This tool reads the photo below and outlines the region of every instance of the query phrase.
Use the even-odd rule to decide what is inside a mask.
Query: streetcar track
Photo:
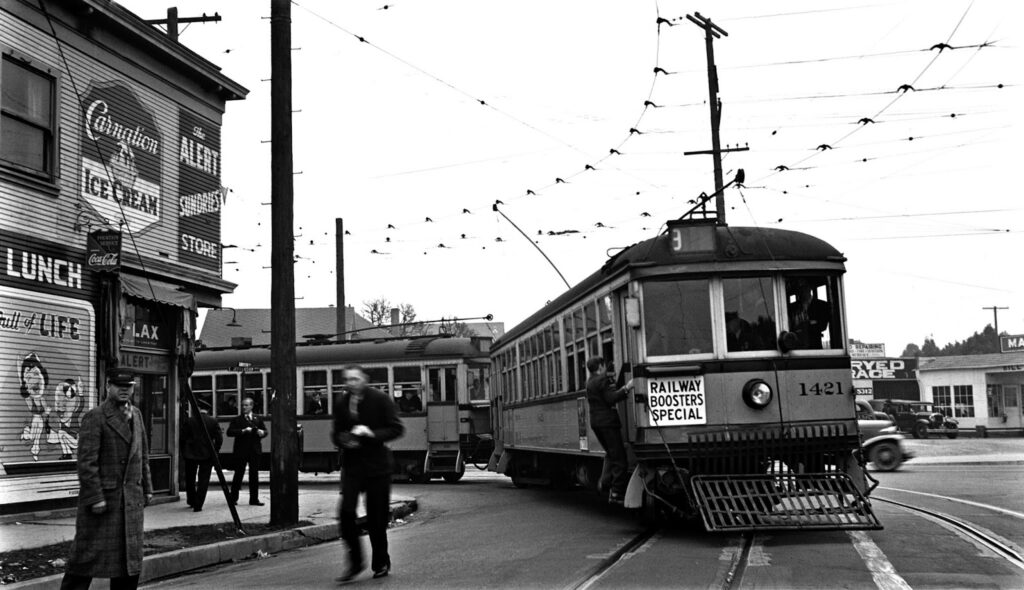
[[[566,590],[586,590],[600,579],[620,562],[636,552],[640,548],[658,532],[659,528],[650,528],[637,535],[617,549],[599,563],[591,574],[584,579],[572,585],[566,587]]]
[[[950,525],[974,541],[990,550],[1018,568],[1024,570],[1024,556],[1008,544],[978,527],[946,514],[877,496],[872,496],[875,500],[901,507],[909,511],[924,514]]]

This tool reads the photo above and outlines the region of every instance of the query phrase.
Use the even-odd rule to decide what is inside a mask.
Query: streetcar
[[[301,472],[329,473],[339,468],[339,452],[331,440],[334,399],[343,394],[343,367],[354,364],[364,367],[370,385],[392,396],[407,432],[389,445],[394,457],[395,480],[425,481],[437,476],[454,483],[464,475],[466,462],[484,464],[494,448],[490,425],[489,364],[487,353],[491,338],[463,338],[432,336],[296,346],[297,421],[301,434]],[[190,384],[199,405],[217,419],[226,433],[229,421],[238,414],[242,399],[252,397],[257,414],[269,414],[272,385],[270,370],[271,356],[270,348],[250,347],[198,351]],[[223,465],[232,465],[231,441],[228,437],[220,454]],[[273,437],[273,424],[268,421],[269,435]]]
[[[651,523],[675,517],[701,522],[709,532],[775,529],[881,529],[871,507],[857,423],[846,335],[843,283],[845,257],[825,241],[803,233],[772,228],[732,227],[706,219],[670,220],[667,231],[620,251],[596,271],[494,342],[491,348],[495,451],[487,468],[510,476],[514,485],[598,486],[605,452],[589,427],[586,359],[599,355],[617,367],[618,384],[633,378],[632,393],[618,406],[631,473],[623,504]]]

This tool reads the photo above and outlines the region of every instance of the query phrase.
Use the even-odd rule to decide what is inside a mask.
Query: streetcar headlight
[[[744,387],[743,392],[743,401],[750,407],[754,409],[763,409],[770,403],[773,397],[773,392],[770,386],[764,381],[757,379],[749,381]]]

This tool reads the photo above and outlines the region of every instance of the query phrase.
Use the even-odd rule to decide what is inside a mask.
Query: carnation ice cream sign
[[[162,213],[160,156],[163,146],[155,118],[127,85],[116,81],[100,83],[93,86],[83,100],[85,111],[80,136],[81,153],[80,188],[82,198],[111,226],[117,227],[126,219],[132,231],[141,231],[160,221]]]

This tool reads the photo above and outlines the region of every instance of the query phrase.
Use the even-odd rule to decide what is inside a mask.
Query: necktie
[[[130,424],[132,420],[132,409],[131,404],[126,404],[122,405],[122,410],[125,420]]]

